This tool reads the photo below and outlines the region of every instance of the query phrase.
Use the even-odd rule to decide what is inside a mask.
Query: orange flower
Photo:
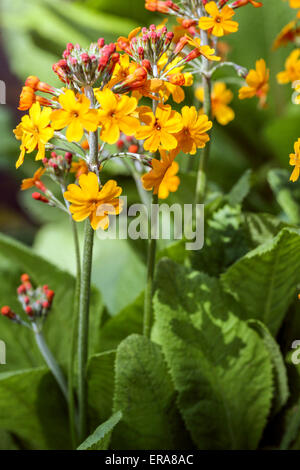
[[[166,199],[169,195],[169,193],[177,191],[180,181],[179,177],[177,175],[179,168],[178,163],[174,161],[176,155],[176,151],[171,152],[169,153],[163,150],[160,151],[161,156],[161,160],[156,159],[152,159],[152,168],[149,173],[144,174],[142,177],[142,181],[144,189],[149,190],[153,190],[153,194],[158,194],[159,199]]]
[[[19,105],[18,109],[22,111],[24,111],[30,109],[33,104],[37,102],[38,102],[43,106],[50,106],[52,105],[51,101],[43,97],[36,95],[35,94],[34,90],[30,87],[25,85],[22,89],[20,96]]]
[[[82,159],[81,158],[78,162],[74,162],[74,160],[71,165],[70,173],[75,173],[75,178],[78,179],[83,174],[88,174],[88,170],[89,171],[87,163]]]
[[[175,134],[181,130],[183,126],[180,114],[172,109],[170,105],[159,105],[154,116],[152,109],[147,106],[143,106],[138,109],[141,121],[147,125],[140,127],[136,134],[136,139],[141,140],[146,139],[144,143],[144,149],[154,153],[159,148],[170,150],[177,148],[177,138],[172,134]]]
[[[184,153],[194,155],[198,148],[204,148],[206,144],[210,139],[207,133],[212,127],[212,122],[208,120],[208,117],[200,112],[198,113],[195,107],[193,105],[192,107],[184,106],[181,111],[182,115],[183,129],[175,136],[178,141],[178,145],[177,149],[183,151]]]
[[[299,48],[292,51],[292,52],[287,59],[285,63],[285,70],[277,74],[277,77],[278,83],[282,84],[286,84],[290,82],[293,82],[300,79],[300,50]]]
[[[298,140],[294,145],[294,152],[296,153],[291,153],[290,156],[290,161],[289,163],[290,165],[295,167],[291,175],[290,179],[292,182],[296,182],[298,180],[300,173],[300,139],[298,139]]]
[[[198,51],[199,51],[200,55],[204,56],[207,60],[215,61],[219,61],[222,59],[221,58],[215,55],[215,49],[209,47],[211,46],[205,45],[201,46],[201,39],[199,38],[192,38],[188,36],[186,36],[188,41],[188,44],[193,47]]]
[[[117,51],[123,51],[127,52],[128,48],[130,50],[129,46],[131,41],[133,37],[137,36],[137,35],[141,29],[141,27],[138,27],[136,28],[130,32],[127,38],[122,36],[118,38],[116,45],[117,45]]]
[[[55,92],[54,88],[49,85],[46,83],[40,81],[38,77],[34,76],[30,76],[26,79],[25,84],[25,86],[31,87],[34,91],[41,91],[41,92],[53,94]]]
[[[234,111],[227,105],[233,100],[233,95],[232,91],[226,88],[226,84],[222,82],[216,82],[213,87],[211,96],[212,116],[217,120],[220,125],[226,125],[233,120],[235,116]],[[203,103],[204,99],[204,91],[202,86],[196,89],[195,95],[198,100]]]
[[[239,91],[239,96],[240,100],[250,98],[256,96],[259,98],[260,106],[265,106],[267,96],[269,89],[269,77],[270,73],[266,66],[264,59],[259,59],[261,60],[256,61],[256,70],[250,70],[246,78],[247,86],[242,87]]]
[[[38,186],[41,190],[40,179],[47,169],[40,167],[34,174],[32,178],[29,178],[25,179],[22,181],[21,190],[25,190],[29,189],[34,186]]]
[[[205,5],[205,9],[210,16],[209,17],[205,16],[199,19],[199,25],[200,29],[207,30],[211,30],[213,35],[219,37],[226,35],[224,34],[232,33],[238,31],[239,26],[237,22],[230,19],[235,15],[235,11],[226,4],[220,11],[215,1],[212,1]]]
[[[112,180],[107,181],[104,186],[100,189],[98,179],[95,173],[89,172],[80,176],[78,184],[70,184],[64,194],[65,199],[71,202],[70,209],[73,219],[78,222],[82,221],[89,217],[93,229],[96,230],[100,227],[101,229],[106,230],[109,225],[109,215],[118,215],[122,210],[122,202],[119,198],[122,192],[122,188],[118,187],[116,181]]]
[[[281,31],[275,40],[273,46],[273,50],[275,50],[282,46],[286,45],[290,42],[294,42],[296,38],[296,37],[300,35],[300,28],[296,27],[297,23],[294,19],[293,21],[289,22]]]

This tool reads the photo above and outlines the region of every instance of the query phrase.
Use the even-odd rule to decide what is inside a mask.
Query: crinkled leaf
[[[112,432],[114,428],[118,423],[122,417],[122,413],[119,411],[112,415],[108,420],[103,423],[79,446],[77,450],[107,450],[109,446],[110,441]]]

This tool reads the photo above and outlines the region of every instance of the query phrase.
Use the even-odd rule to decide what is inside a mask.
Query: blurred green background
[[[7,105],[0,105],[0,193],[0,230],[32,246],[38,253],[55,262],[65,269],[74,270],[71,237],[68,224],[57,211],[32,201],[30,193],[19,193],[20,180],[31,175],[37,165],[30,156],[19,171],[14,170],[18,152],[18,144],[11,131],[19,121],[21,113],[17,111],[18,99],[22,84],[28,75],[36,75],[42,80],[55,85],[59,85],[52,70],[52,64],[59,59],[67,42],[79,43],[84,46],[102,36],[108,41],[115,41],[119,35],[127,35],[134,27],[158,23],[163,19],[163,15],[155,15],[144,9],[144,0],[73,0],[0,0],[0,79],[5,81],[7,89]],[[253,169],[254,187],[246,202],[249,209],[261,212],[278,213],[280,209],[269,186],[267,175],[270,169],[280,167],[288,169],[288,156],[293,147],[293,143],[299,136],[300,109],[291,102],[291,88],[276,85],[276,74],[283,69],[285,59],[293,46],[272,52],[272,44],[279,31],[295,14],[283,0],[264,0],[264,7],[259,9],[248,6],[237,11],[236,19],[240,22],[239,32],[225,39],[231,47],[229,59],[249,68],[253,67],[257,59],[264,57],[271,71],[271,88],[267,110],[258,110],[256,99],[240,102],[237,98],[238,83],[228,84],[235,94],[233,105],[236,115],[236,120],[224,128],[215,123],[211,158],[209,168],[209,178],[215,191],[227,192],[244,172],[249,168]],[[114,242],[96,243],[94,281],[100,288],[106,304],[113,315],[136,297],[143,288],[145,250],[136,243],[122,241]],[[137,199],[134,185],[124,170],[116,165],[113,169],[130,200]],[[186,202],[192,202],[192,185],[193,175],[183,175],[181,188],[174,198],[180,198]],[[187,93],[188,104],[193,104],[193,90]],[[121,295],[115,295],[116,283]],[[226,78],[232,71],[224,71]],[[103,274],[103,264],[107,268]]]

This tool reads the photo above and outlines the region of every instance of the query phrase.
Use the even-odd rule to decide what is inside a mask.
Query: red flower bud
[[[5,306],[1,308],[1,314],[6,317],[10,319],[14,319],[16,316],[14,312],[12,312],[11,308],[9,306]]]
[[[39,193],[40,192],[35,192],[33,193],[32,194],[32,198],[41,202],[45,203],[49,203],[49,199],[48,199],[44,196]]]
[[[132,145],[130,145],[128,149],[129,152],[132,153],[137,153],[138,151],[138,145],[134,144]]]
[[[33,316],[33,310],[31,306],[27,306],[25,309],[26,314],[31,317]]]
[[[49,290],[46,295],[47,295],[47,298],[49,302],[52,302],[53,298],[54,298],[55,294],[53,290]]]
[[[104,38],[99,38],[97,42],[98,47],[101,48],[105,45],[105,41]]]
[[[30,281],[30,278],[28,274],[27,273],[23,273],[25,274],[22,274],[20,280],[21,278],[22,283],[25,283]]]
[[[21,285],[17,288],[17,293],[20,295],[24,294],[26,291],[26,286],[23,284]]]
[[[50,305],[51,304],[47,301],[45,301],[42,303],[42,307],[45,309],[49,309]]]

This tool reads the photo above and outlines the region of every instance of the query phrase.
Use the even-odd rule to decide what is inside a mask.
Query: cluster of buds
[[[59,155],[55,152],[51,152],[50,157],[51,158],[45,158],[43,159],[43,163],[48,172],[51,174],[51,173],[57,177],[61,177],[65,176],[65,174],[69,172],[71,167],[73,156],[74,155],[70,152],[66,152],[64,156],[60,155]]]
[[[57,107],[57,99],[52,100],[36,94],[37,91],[52,95],[52,96],[57,97],[62,92],[46,83],[41,81],[38,77],[34,76],[30,76],[25,80],[25,85],[22,89],[20,97],[19,105],[18,109],[22,111],[28,110],[35,102],[39,102],[41,106]]]
[[[149,29],[143,27],[140,35],[132,38],[129,44],[126,42],[118,41],[118,46],[134,59],[136,62],[145,67],[156,64],[163,54],[167,52],[170,47],[174,36],[174,32],[168,32],[165,26],[158,30],[155,25],[150,25]]]
[[[158,12],[171,15],[174,15],[178,17],[187,18],[192,20],[196,20],[205,13],[203,8],[210,0],[183,0],[180,2],[180,6],[170,0],[163,1],[159,0],[146,0],[145,7],[149,10],[154,12]],[[223,6],[228,5],[234,9],[251,4],[257,8],[262,6],[262,3],[255,0],[237,0],[233,1],[225,0],[216,0],[217,8],[222,8]]]
[[[50,290],[48,285],[40,286],[35,289],[33,287],[28,274],[23,274],[21,277],[21,284],[17,289],[17,293],[18,299],[26,316],[30,323],[39,324],[40,327],[47,317],[52,305],[53,299],[55,294],[53,290]],[[28,321],[24,321],[21,316],[17,314],[8,306],[3,306],[0,313],[5,317],[17,323],[29,326]]]
[[[121,134],[119,139],[116,145],[119,151],[125,153],[130,153],[139,154],[143,153],[143,142],[141,141],[136,140],[135,137],[131,136],[125,136],[125,134]]]
[[[70,43],[67,44],[66,49],[63,53],[63,59],[53,65],[53,71],[57,74],[61,81],[78,90],[85,86],[93,86],[98,80],[100,88],[104,86],[108,83],[110,79],[116,64],[119,60],[119,55],[116,51],[116,45],[112,43],[105,45],[104,39],[100,38],[96,43],[92,43],[88,49],[81,48],[79,44],[74,45]]]

